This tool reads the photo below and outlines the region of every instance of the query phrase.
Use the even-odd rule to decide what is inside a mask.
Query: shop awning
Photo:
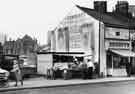
[[[135,57],[135,53],[129,50],[111,50],[112,52],[121,56],[126,57],[130,57],[128,56],[132,57]]]

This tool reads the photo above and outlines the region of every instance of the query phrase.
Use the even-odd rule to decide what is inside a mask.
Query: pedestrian
[[[99,77],[99,66],[98,62],[96,62],[94,63],[95,69],[95,73],[96,77]]]
[[[93,74],[94,66],[93,62],[89,59],[88,58],[87,67],[87,77],[88,79],[92,79]]]
[[[127,76],[130,77],[131,75],[131,63],[130,62],[126,62],[126,68]]]
[[[21,85],[23,85],[23,82],[20,68],[19,67],[19,62],[18,61],[14,59],[13,62],[13,69],[11,71],[12,75],[13,74],[15,82],[16,82],[15,85],[16,86],[17,86],[19,81],[21,81]]]
[[[74,63],[76,65],[80,64],[79,63],[76,57],[75,56]]]
[[[23,67],[23,60],[18,59],[20,60],[18,60],[18,65],[20,72],[19,73],[20,77],[21,85],[23,85],[23,77],[22,73]]]
[[[79,66],[81,71],[81,75],[82,79],[87,79],[87,64],[84,62],[80,62]]]

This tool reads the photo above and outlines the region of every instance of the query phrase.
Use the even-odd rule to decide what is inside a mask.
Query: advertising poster
[[[64,29],[65,34],[65,38],[66,44],[65,43],[66,47],[66,51],[69,51],[69,30],[66,26]]]
[[[81,46],[81,37],[80,30],[79,26],[73,26],[71,27],[70,28],[70,40],[69,41],[70,45],[69,43],[70,51],[76,52],[78,52],[82,51]]]
[[[83,43],[83,45],[84,49],[88,49],[89,47],[89,38],[90,40],[89,36],[89,32],[87,27],[85,27],[81,30],[83,31],[82,37],[83,41],[82,39]]]
[[[66,45],[65,41],[66,43],[65,31],[61,28],[59,29],[58,30],[57,35],[58,33],[57,39],[58,43],[57,41],[58,46],[56,47],[58,47],[57,50],[63,52],[61,51],[66,51]]]
[[[82,27],[82,33],[81,31],[82,35],[81,33],[82,37],[82,46],[85,52],[90,54],[91,52],[92,54],[92,49],[94,49],[94,32],[93,25],[92,24],[88,24],[83,26]]]
[[[55,50],[56,46],[56,42],[55,31],[51,31],[51,51],[55,51],[56,49]]]

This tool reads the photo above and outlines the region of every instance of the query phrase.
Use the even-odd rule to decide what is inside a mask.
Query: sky
[[[33,38],[37,38],[39,44],[40,43],[41,45],[47,43],[47,33],[49,30],[53,30],[59,23],[67,14],[69,12],[70,12],[73,7],[73,6],[78,5],[86,7],[93,8],[93,1],[95,0],[0,0],[0,33],[8,34],[7,35],[8,39],[10,38],[14,39],[21,38],[26,34],[30,35]],[[108,11],[111,11],[115,4],[116,4],[117,0],[106,0],[108,4]],[[126,0],[128,1],[130,5],[135,5],[135,0]],[[97,0],[99,1],[101,0]]]

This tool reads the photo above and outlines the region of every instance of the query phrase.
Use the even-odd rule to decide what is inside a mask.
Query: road
[[[128,81],[126,82],[117,82],[113,83],[97,84],[83,85],[63,87],[47,88],[36,89],[26,90],[10,91],[4,92],[0,92],[0,94],[135,94],[135,81]]]

